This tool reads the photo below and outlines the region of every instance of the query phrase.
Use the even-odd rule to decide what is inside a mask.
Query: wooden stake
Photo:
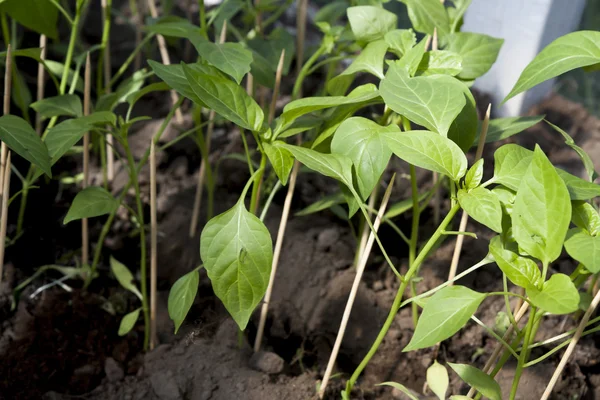
[[[434,28],[432,43],[431,44],[433,52],[438,50],[438,37],[437,28]]]
[[[215,111],[210,109],[209,116],[209,120],[205,139],[206,153],[207,157],[202,158],[198,175],[198,179],[195,196],[191,222],[190,226],[189,235],[190,239],[194,237],[197,229],[201,206],[205,178],[208,159],[206,159],[210,154],[211,143],[214,127]],[[225,43],[227,28],[227,21],[224,22],[219,39],[219,43]]]
[[[150,282],[150,351],[158,344],[156,328],[156,315],[157,293],[157,197],[156,174],[156,163],[155,144],[152,138],[150,150],[150,207],[151,229],[151,249],[150,262],[151,260],[150,271],[151,275]]]
[[[279,93],[282,76],[283,67],[285,56],[285,49],[283,49],[281,53],[277,68],[276,73],[275,83],[272,96],[269,112],[268,119],[269,125],[273,121],[275,114],[277,101]]]
[[[297,30],[296,60],[296,71],[297,75],[300,74],[303,65],[304,59],[304,47],[306,31],[306,20],[308,4],[308,0],[298,0],[297,19],[296,18]],[[301,89],[297,97],[302,97]]]
[[[318,396],[322,399],[332,372],[343,338],[351,312],[361,280],[365,268],[373,245],[375,240],[375,234],[371,231],[369,238],[363,251],[356,269],[356,274],[343,315],[338,333],[321,385]],[[380,208],[373,225],[375,232],[378,230],[385,212],[392,190],[395,177],[395,174],[389,183],[382,200]]]
[[[9,115],[10,113],[11,92],[12,84],[12,65],[13,61],[11,45],[8,43],[7,49],[5,67],[4,88],[3,111],[3,115]],[[3,141],[0,146],[0,189],[4,187],[3,183],[5,167],[6,164],[7,150],[6,144]]]
[[[0,171],[3,176],[2,198],[3,198],[1,209],[0,224],[0,284],[2,281],[6,238],[9,195],[10,184],[11,166],[11,153],[8,151],[5,163],[5,167],[3,171]]]
[[[103,74],[105,93],[110,93],[111,91],[110,83],[111,67],[110,44],[110,37],[107,38],[103,52]],[[112,134],[106,134],[106,175],[108,182],[112,182],[114,178],[114,152],[113,148],[114,144],[114,139]],[[101,5],[103,12],[103,18],[106,23],[106,18],[110,18],[110,12],[107,0],[101,0]]]
[[[170,65],[170,57],[167,48],[166,42],[164,37],[161,34],[157,35],[157,40],[160,53],[163,64]],[[158,13],[153,0],[147,0],[147,4],[152,18],[158,18]],[[183,121],[183,116],[180,109],[175,110],[175,119],[180,125]],[[174,90],[170,90],[173,107],[178,101],[178,95]]]
[[[84,76],[84,96],[83,111],[85,116],[90,114],[91,81],[91,68],[90,55],[88,51],[86,58],[86,62]],[[84,189],[88,187],[89,183],[89,161],[90,155],[89,151],[90,143],[90,136],[89,132],[85,132],[83,139],[83,173],[82,188]],[[89,261],[89,242],[88,219],[84,217],[81,222],[82,232],[82,265],[87,265]]]
[[[45,71],[44,67],[42,63],[38,63],[37,82],[37,96],[35,100],[40,101],[44,98],[45,84],[44,86],[45,75]],[[41,49],[40,58],[43,62],[45,60],[47,51],[46,47],[47,39],[45,35],[40,35],[39,45]],[[40,113],[36,113],[36,117],[35,128],[38,135],[42,135],[42,117]]]

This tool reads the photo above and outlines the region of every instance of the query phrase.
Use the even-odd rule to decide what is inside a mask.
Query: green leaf
[[[539,123],[545,117],[542,115],[540,116],[510,117],[491,119],[489,122],[486,138],[486,143],[496,142],[505,139],[521,132]],[[481,129],[481,122],[478,127],[477,136],[474,143],[478,143]]]
[[[419,399],[414,393],[414,392],[403,385],[399,383],[393,382],[384,382],[380,384],[378,384],[378,386],[382,386],[383,385],[392,387],[400,391],[410,398],[410,400],[419,400]]]
[[[156,20],[151,24],[145,26],[144,31],[162,35],[167,37],[188,38],[195,35],[200,35],[201,31],[199,27],[190,23],[188,19],[175,16],[166,16]]]
[[[570,196],[572,200],[589,200],[598,196],[600,196],[600,185],[587,181],[571,174],[559,168],[555,168],[557,173],[567,186]]]
[[[498,233],[502,233],[502,210],[500,202],[497,197],[488,189],[482,187],[478,187],[469,191],[461,190],[458,191],[458,200],[461,206],[473,219],[477,221]]]
[[[283,66],[282,75],[287,75],[290,69],[291,64],[295,54],[295,37],[284,29],[280,28],[277,28],[272,31],[267,39],[258,36],[248,41],[249,48],[264,58],[269,65],[274,77],[281,54],[282,50],[285,50],[284,61]]]
[[[450,31],[450,22],[444,5],[438,0],[399,0],[406,4],[409,16],[412,26],[416,31],[432,35],[434,32],[434,28],[437,28],[437,32],[440,38],[446,36]]]
[[[80,118],[64,120],[50,129],[45,140],[51,160],[51,164],[53,165],[83,137],[85,133],[94,128],[93,126]]]
[[[505,40],[496,38],[484,34],[465,32],[451,34],[448,38],[448,45],[446,49],[459,54],[462,59],[462,70],[458,75],[459,78],[465,80],[473,80],[485,74],[495,62],[504,41]]]
[[[110,260],[110,264],[111,270],[117,280],[122,287],[128,291],[134,294],[142,301],[142,295],[138,289],[134,282],[134,276],[126,266],[111,256]]]
[[[158,77],[183,96],[188,98],[202,107],[206,107],[202,102],[202,101],[194,92],[184,73],[182,64],[164,65],[152,60],[148,60],[148,63],[154,72]],[[208,72],[207,66],[199,63],[189,64],[187,65],[191,68],[197,68],[199,72]],[[214,67],[210,67],[216,72],[219,72]]]
[[[438,74],[454,76],[458,75],[462,70],[462,57],[456,52],[444,50],[433,50],[425,53],[417,69],[417,75],[421,75],[425,76]]]
[[[483,158],[475,162],[467,172],[465,179],[465,185],[466,189],[471,189],[476,188],[480,184],[483,177],[483,168],[484,160]]]
[[[542,289],[538,290],[535,286],[527,289],[527,295],[533,304],[541,309],[550,313],[559,315],[564,314],[569,314],[577,310],[580,298],[577,289],[571,280],[566,274],[553,274],[548,281],[544,282]]]
[[[338,154],[326,154],[302,147],[282,143],[280,146],[290,151],[297,160],[309,168],[326,176],[336,179],[349,187],[352,187],[352,161],[348,157]]]
[[[358,192],[364,200],[368,198],[381,177],[391,157],[392,153],[388,146],[383,133],[387,132],[400,134],[400,130],[397,125],[382,126],[370,120],[360,117],[352,117],[344,121],[337,130],[331,143],[331,152],[346,156],[352,160],[356,174],[356,179]]]
[[[410,120],[442,135],[447,136],[450,126],[466,104],[466,100],[463,91],[463,85],[455,79],[445,75],[423,76],[410,78],[407,71],[396,64],[392,64],[385,77],[380,84],[380,94],[387,105],[394,111],[405,116]]]
[[[532,260],[528,258],[520,256],[514,251],[506,248],[502,242],[500,236],[494,236],[490,242],[489,246],[489,250],[498,266],[511,282],[516,285],[524,288],[535,287],[541,278],[541,274],[538,265]]]
[[[411,77],[415,75],[417,71],[421,61],[426,51],[427,42],[427,38],[423,38],[418,44],[406,51],[404,55],[398,60],[394,64],[405,69]]]
[[[80,100],[79,96],[72,94],[66,94],[53,97],[49,97],[33,103],[30,106],[44,118],[48,118],[62,116],[67,116],[78,117],[83,115],[81,100]]]
[[[485,294],[479,293],[463,286],[452,286],[446,287],[435,293],[427,302],[419,319],[414,334],[409,343],[402,351],[405,352],[424,348],[432,346],[450,337],[460,330],[469,320],[486,296]]]
[[[427,131],[410,131],[406,132],[384,132],[383,134],[391,150],[395,155],[409,163],[422,168],[440,173],[447,176],[456,181],[465,175],[467,168],[467,160],[463,152],[455,143],[448,139],[435,133]]]
[[[245,196],[245,191],[236,205],[229,210],[211,219],[206,225],[201,234],[200,245],[200,254],[216,295],[223,303],[241,330],[245,329],[252,313],[265,294],[269,280],[273,255],[271,236],[263,223],[254,215],[247,211],[243,201]]]
[[[336,205],[344,204],[345,200],[343,195],[341,192],[337,192],[326,196],[305,208],[295,214],[295,216],[304,216],[316,213],[332,207]]]
[[[266,142],[263,143],[263,149],[274,169],[279,179],[284,187],[287,183],[288,179],[294,163],[293,155],[286,149],[280,146],[281,141],[275,141],[270,144]]]
[[[385,34],[385,40],[389,47],[390,51],[394,52],[400,58],[416,45],[416,35],[412,29],[396,29],[391,31],[390,31]]]
[[[528,254],[547,264],[557,259],[561,252],[564,240],[569,226],[571,214],[571,203],[566,185],[560,178],[555,169],[537,144],[532,161],[518,188],[513,210],[512,219],[513,235],[520,247]]]
[[[159,91],[168,91],[171,87],[165,82],[155,82],[157,83],[152,83],[146,86],[142,89],[134,92],[126,96],[126,101],[132,108],[136,104],[139,99],[148,94]]]
[[[474,143],[475,137],[477,136],[478,124],[479,122],[475,99],[469,88],[464,84],[459,82],[462,89],[466,104],[451,124],[447,137],[453,141],[466,153],[467,153]]]
[[[591,181],[595,180],[596,175],[593,162],[590,157],[581,147],[577,145],[568,133],[563,130],[559,127],[553,124],[546,120],[545,122],[564,137],[566,144],[577,153],[581,160],[584,165],[588,179]]]
[[[244,129],[255,131],[259,131],[263,125],[264,115],[262,110],[259,106],[246,92],[242,87],[227,79],[219,76],[202,73],[183,64],[183,70],[189,84],[196,96],[204,104],[226,119],[234,123]]]
[[[50,39],[58,39],[57,23],[58,19],[58,10],[49,0],[3,0],[0,4],[0,10],[6,13],[20,24],[38,33],[46,35]]]
[[[451,32],[455,32],[459,30],[463,23],[463,17],[468,8],[473,0],[453,0],[455,8],[450,7],[446,9],[448,11],[451,24]]]
[[[384,215],[385,218],[394,218],[412,209],[413,205],[412,198],[407,198],[388,207],[387,211]],[[419,196],[418,200],[421,202],[427,198],[431,191],[426,191]]]
[[[585,266],[587,270],[595,274],[595,273],[600,272],[600,236],[593,236],[580,228],[575,228],[570,230],[569,229],[564,245],[567,252],[571,257]]]
[[[67,214],[64,219],[63,224],[66,224],[74,220],[99,216],[111,213],[119,207],[119,202],[104,188],[92,186],[84,189],[77,194],[72,202]]]
[[[252,52],[246,49],[239,43],[228,43],[216,44],[205,39],[199,36],[199,40],[192,40],[193,43],[201,57],[218,69],[232,77],[239,84],[245,75],[250,71],[253,58]]]
[[[600,235],[600,216],[594,207],[589,203],[582,201],[572,201],[572,222],[578,227],[587,231],[590,235],[595,236]]]
[[[463,364],[448,363],[449,366],[459,375],[461,379],[481,393],[484,396],[492,400],[502,400],[502,395],[500,386],[494,379],[480,370],[469,365]]]
[[[449,384],[449,378],[447,370],[444,366],[440,364],[436,361],[434,361],[434,364],[430,366],[427,370],[426,375],[426,379],[430,390],[441,400],[445,400],[447,391]]]
[[[496,183],[499,183],[515,191],[519,188],[520,184],[531,163],[532,157],[532,152],[522,147],[515,144],[506,144],[495,151],[494,156],[494,179]]]
[[[356,40],[369,42],[384,38],[385,34],[395,29],[397,25],[397,15],[380,7],[370,6],[356,6],[347,8],[347,15],[351,28]]]
[[[314,23],[323,22],[332,23],[336,22],[341,18],[346,15],[346,11],[349,5],[348,1],[342,0],[340,1],[336,1],[326,4],[319,8],[314,17]]]
[[[178,331],[192,306],[198,290],[199,282],[199,271],[196,269],[179,278],[173,285],[169,293],[168,302],[168,309],[169,317],[173,320],[175,327],[174,333],[177,334]]]
[[[11,150],[41,169],[48,177],[52,177],[50,159],[46,145],[26,121],[21,118],[11,115],[5,115],[0,118],[0,141],[4,142]]]
[[[127,314],[121,320],[118,332],[118,336],[124,336],[128,334],[133,328],[139,317],[140,312],[142,308],[139,308]]]
[[[538,54],[530,64],[525,68],[514,87],[504,100],[504,102],[518,94],[527,90],[542,82],[574,69],[600,63],[600,32],[592,31],[578,31],[560,37],[551,43]]]

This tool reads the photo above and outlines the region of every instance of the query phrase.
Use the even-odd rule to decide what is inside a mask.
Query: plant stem
[[[199,12],[199,22],[202,33],[205,38],[209,37],[208,36],[207,28],[206,23],[205,9],[205,5],[204,0],[198,0]]]
[[[9,198],[10,185],[11,165],[11,152],[9,151],[7,155],[4,171],[0,171],[3,176],[1,211],[0,230],[0,284],[2,281],[3,270],[4,262],[4,258],[6,238]]]
[[[426,257],[437,241],[442,235],[442,231],[449,225],[460,207],[456,205],[450,209],[450,210],[444,219],[433,234],[429,239],[420,252],[402,280],[387,318],[375,341],[367,354],[361,362],[349,380],[346,387],[346,394],[349,396],[356,381],[373,356],[377,351],[393,322],[400,307],[403,295],[409,281],[416,272]]]
[[[37,81],[37,95],[36,97],[37,101],[41,101],[44,97],[44,82],[45,74],[44,65],[41,63],[38,64]],[[46,57],[47,50],[46,48],[47,40],[46,36],[42,34],[40,37],[39,45],[41,49],[40,56],[40,60],[44,61]],[[41,136],[42,130],[42,117],[40,113],[36,113],[36,117],[35,124],[36,133]]]
[[[530,313],[530,317],[528,321],[524,338],[522,351],[520,353],[517,366],[513,380],[511,388],[510,396],[510,400],[514,400],[516,396],[518,388],[519,381],[523,371],[524,366],[527,361],[529,350],[529,344],[535,334],[534,330],[536,311],[536,307],[531,307]]]
[[[413,265],[416,257],[418,242],[420,216],[419,197],[416,174],[416,168],[411,163],[410,168],[411,188],[413,207],[412,223],[409,247],[409,268]],[[416,327],[419,315],[418,307],[416,303],[411,303],[412,312],[413,326]],[[411,297],[415,297],[417,295],[415,282],[411,280],[410,285]],[[406,120],[408,123],[410,129],[410,123]]]
[[[156,162],[155,145],[154,140],[151,140],[150,149],[150,202],[151,234],[151,242],[150,295],[150,350],[154,349],[158,341],[156,327],[157,284],[157,207]]]
[[[258,175],[254,181],[252,188],[251,201],[250,208],[250,212],[257,216],[258,207],[260,202],[260,195],[262,183],[264,175],[264,171],[267,163],[267,158],[265,154],[261,152],[261,159],[258,171]]]
[[[11,94],[12,82],[12,70],[13,58],[10,42],[7,46],[6,59],[6,63],[4,81],[3,115],[9,115],[10,113]],[[3,182],[5,173],[4,174],[6,163],[8,149],[4,141],[2,141],[0,147],[0,190],[3,190],[4,186]],[[3,199],[3,195],[0,199],[0,207],[3,207],[4,200],[8,203],[8,199]],[[6,17],[2,14],[3,19]]]
[[[292,94],[292,99],[295,100],[301,96],[302,86],[304,80],[308,74],[311,67],[326,50],[325,46],[322,44],[317,50],[307,61],[301,68],[296,79],[293,89]],[[300,0],[305,1],[307,0]]]
[[[86,58],[86,64],[84,74],[84,97],[83,112],[85,116],[89,115],[90,111],[91,83],[91,72],[90,55],[88,51]],[[89,132],[85,132],[83,139],[83,171],[82,188],[84,189],[88,187],[89,181],[89,161],[90,155],[89,151],[90,143],[90,136]],[[89,260],[89,242],[88,219],[83,217],[81,221],[82,235],[82,265],[88,264]]]

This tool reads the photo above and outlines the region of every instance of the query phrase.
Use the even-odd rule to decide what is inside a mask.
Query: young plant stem
[[[2,196],[0,222],[0,284],[2,281],[6,240],[7,224],[8,213],[9,197],[10,183],[11,165],[11,153],[8,151],[4,170],[0,172],[2,173],[3,177]]]
[[[413,207],[411,234],[409,245],[409,268],[412,266],[415,260],[417,251],[419,230],[420,216],[420,212],[418,188],[417,184],[416,169],[413,164],[409,166],[410,170],[411,188]],[[416,329],[419,313],[417,303],[412,303],[411,306],[413,325]],[[410,283],[411,296],[413,297],[417,296],[415,283],[412,279]],[[406,120],[409,125],[411,124]]]
[[[536,324],[536,307],[531,307],[530,314],[525,333],[522,349],[520,353],[517,366],[513,380],[509,399],[514,400],[517,394],[518,386],[528,355],[529,351],[529,347],[530,341],[534,339],[536,329],[534,328]]]
[[[549,397],[560,376],[566,365],[585,329],[591,316],[600,302],[600,292],[598,292],[593,299],[580,322],[576,332],[562,357],[547,386],[540,400],[547,400]]]
[[[349,396],[355,383],[362,372],[376,352],[381,344],[393,322],[402,302],[402,298],[408,284],[440,237],[445,229],[451,222],[456,213],[461,208],[457,205],[454,205],[419,253],[414,262],[409,268],[405,276],[401,279],[401,283],[386,320],[375,341],[367,354],[356,369],[349,380],[346,387],[346,394]]]
[[[319,398],[323,398],[329,380],[340,348],[350,316],[351,312],[366,265],[375,240],[375,233],[379,228],[389,200],[395,178],[395,174],[391,180],[382,199],[379,211],[373,224],[374,231],[370,233],[368,240],[361,254],[360,260],[356,267],[356,273],[350,293],[345,307],[340,326],[328,363],[319,391]]]
[[[151,234],[150,243],[151,243],[150,268],[150,350],[154,349],[158,342],[156,327],[156,315],[157,293],[157,212],[157,196],[156,173],[157,169],[156,162],[155,145],[154,140],[151,140],[150,149],[150,216],[151,220],[150,229]]]
[[[161,34],[157,35],[157,39],[159,50],[163,64],[170,65],[170,57],[168,52],[165,38]],[[158,18],[158,13],[155,5],[153,0],[147,0],[147,4],[152,18]],[[181,110],[177,108],[175,116],[175,120],[180,125],[183,121],[183,116]],[[178,96],[175,90],[171,90],[171,94],[172,104],[176,104],[178,100]]]
[[[297,99],[301,96],[302,90],[302,86],[303,82],[311,68],[311,67],[326,50],[325,46],[322,44],[317,50],[307,61],[301,68],[298,73],[298,75],[293,88],[292,95],[293,100]],[[300,0],[305,1],[307,0]]]
[[[214,128],[214,121],[216,114],[214,110],[210,110],[209,115],[209,120],[206,134],[204,142],[204,152],[201,148],[202,158],[198,175],[198,179],[195,196],[189,233],[189,237],[193,238],[196,234],[200,212],[204,185],[207,174],[210,175],[208,187],[209,195],[209,205],[207,215],[207,219],[211,219],[213,211],[212,208],[214,195],[213,191],[212,172],[209,159],[211,144],[211,140]],[[219,43],[225,43],[227,28],[227,23],[225,20],[220,34]]]
[[[41,101],[44,97],[44,88],[45,72],[44,65],[41,63],[38,64],[37,79],[37,93],[36,100]],[[47,51],[46,47],[47,41],[47,37],[43,33],[40,37],[39,45],[41,49],[40,58],[43,62],[45,60]],[[42,117],[40,113],[36,113],[35,128],[39,136],[42,132]]]
[[[91,83],[91,74],[90,55],[88,51],[86,58],[86,62],[84,76],[84,100],[83,109],[84,115],[89,115],[90,111]],[[83,139],[83,171],[82,188],[84,189],[88,187],[89,181],[89,163],[90,155],[89,151],[90,143],[90,132],[85,132]],[[88,219],[83,217],[81,221],[82,235],[82,265],[88,264],[89,260],[89,242]]]
[[[205,9],[205,4],[204,0],[198,0],[199,12],[199,22],[202,33],[206,39],[208,36],[206,20]]]
[[[11,94],[12,82],[12,66],[13,60],[10,42],[7,46],[5,66],[4,87],[3,110],[3,115],[9,115],[10,113]],[[8,149],[5,143],[3,141],[0,146],[0,189],[4,188],[3,180],[5,174],[4,174]],[[2,203],[3,197],[0,200],[0,204]]]
[[[255,31],[260,35],[262,35],[262,14],[261,12],[257,10],[259,8],[260,4],[260,0],[254,0],[255,16]]]
[[[102,56],[100,60],[102,64],[103,80],[98,79],[103,83],[98,85],[98,89],[103,88],[103,93],[107,94],[111,92],[111,77],[110,79],[111,71],[110,42],[111,16],[112,0],[101,0],[101,4],[103,13],[104,26],[102,40]],[[107,182],[112,182],[114,178],[114,153],[113,149],[114,145],[114,139],[112,134],[106,134],[106,178]],[[99,94],[102,91],[98,90]],[[99,72],[98,76],[101,76]]]
[[[477,162],[482,156],[487,134],[491,110],[491,104],[489,104],[483,121],[477,149],[474,162]],[[448,280],[452,280],[456,274],[464,240],[465,235],[459,235],[456,240],[456,243],[453,254],[448,277]],[[466,230],[468,219],[468,215],[466,211],[463,211],[459,226],[459,232],[465,232]]]

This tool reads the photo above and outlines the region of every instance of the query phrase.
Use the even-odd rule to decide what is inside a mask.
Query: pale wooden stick
[[[299,74],[302,68],[304,59],[304,49],[306,30],[306,22],[307,16],[308,0],[298,0],[297,18],[296,21],[297,28],[296,35],[297,33],[296,56],[296,73]],[[301,97],[301,89],[297,97]]]
[[[88,51],[86,62],[84,76],[84,96],[83,111],[86,116],[90,114],[91,81],[91,68],[90,55]],[[89,151],[90,145],[90,136],[89,132],[85,132],[83,139],[83,175],[82,186],[84,190],[89,184],[89,163],[90,155]],[[89,243],[88,218],[82,218],[82,265],[88,264],[89,258]]]
[[[438,37],[437,28],[434,28],[432,43],[431,44],[433,52],[438,50]]]
[[[275,115],[277,99],[278,99],[280,87],[282,76],[283,66],[285,55],[285,49],[283,49],[281,53],[276,72],[276,77],[270,107],[269,114],[268,118],[269,124],[273,121]]]
[[[156,159],[154,138],[152,139],[150,150],[150,207],[151,229],[151,249],[150,262],[151,260],[150,271],[151,275],[150,282],[150,351],[158,344],[156,326],[156,315],[157,293],[157,212],[157,197],[156,174]]]
[[[356,269],[356,274],[343,315],[339,330],[329,360],[319,391],[319,397],[323,398],[330,377],[339,351],[351,312],[361,280],[364,271],[373,245],[375,240],[375,233],[379,228],[389,200],[395,177],[395,174],[389,183],[382,200],[380,208],[373,225],[375,232],[371,232],[359,262]]]
[[[591,316],[600,302],[600,292],[595,295],[595,296],[585,313],[571,341],[561,359],[557,367],[540,400],[547,400],[551,393],[566,365],[578,342],[581,337],[586,326]]]
[[[8,208],[9,198],[10,181],[11,169],[11,153],[8,151],[7,156],[5,163],[5,167],[4,171],[1,171],[3,176],[2,198],[3,198],[1,209],[0,230],[0,283],[1,283],[3,274],[4,260],[7,225]]]
[[[361,258],[367,242],[369,236],[370,226],[365,222],[363,227],[359,244],[357,253],[355,259],[356,265]],[[369,199],[369,203],[368,204],[369,208],[368,215],[371,216],[372,214],[370,210],[374,209],[375,205],[376,197],[376,187]]]
[[[479,140],[475,158],[476,163],[482,156],[483,150],[485,143],[488,129],[491,110],[491,104],[489,104],[483,121]],[[464,240],[464,235],[458,235],[451,263],[448,279],[452,282],[456,274],[457,269]],[[466,229],[468,219],[468,215],[466,211],[463,211],[459,226],[459,232],[464,232]],[[453,286],[453,283],[449,284]]]
[[[103,74],[105,93],[110,93],[111,91],[110,83],[111,67],[110,44],[110,38],[107,38],[103,52]],[[106,137],[106,175],[108,182],[112,182],[114,178],[114,152],[113,148],[114,144],[114,140],[113,135],[109,133]],[[110,12],[108,9],[108,4],[107,0],[101,0],[101,5],[103,12],[103,19],[109,18]]]
[[[209,115],[209,120],[205,137],[206,157],[202,158],[198,175],[198,179],[195,196],[191,222],[190,226],[189,235],[190,239],[194,237],[197,230],[199,216],[201,207],[207,164],[209,162],[208,157],[210,153],[211,141],[214,129],[215,110],[210,110]],[[219,39],[219,43],[225,43],[227,30],[227,21],[224,22]]]
[[[12,84],[12,65],[13,61],[11,45],[9,43],[7,47],[4,83],[3,115],[9,115],[10,113],[11,92]],[[7,153],[7,149],[6,145],[3,141],[0,146],[0,189],[4,187],[3,183],[4,175]]]
[[[44,86],[45,72],[44,66],[42,63],[38,63],[37,82],[37,95],[36,100],[40,101],[44,98],[44,94],[45,84]],[[47,51],[46,47],[47,41],[46,36],[42,34],[40,37],[39,45],[41,49],[40,58],[43,62],[45,60]],[[35,127],[37,135],[41,135],[42,131],[42,117],[40,113],[36,113],[36,118]]]
[[[170,65],[170,56],[169,56],[165,39],[161,34],[157,35],[157,40],[160,53],[163,64]],[[152,18],[158,18],[158,13],[153,0],[147,0],[147,4]],[[183,116],[179,107],[175,112],[175,116],[177,123],[183,123]],[[178,96],[175,90],[171,90],[171,96],[173,107],[178,101]]]

